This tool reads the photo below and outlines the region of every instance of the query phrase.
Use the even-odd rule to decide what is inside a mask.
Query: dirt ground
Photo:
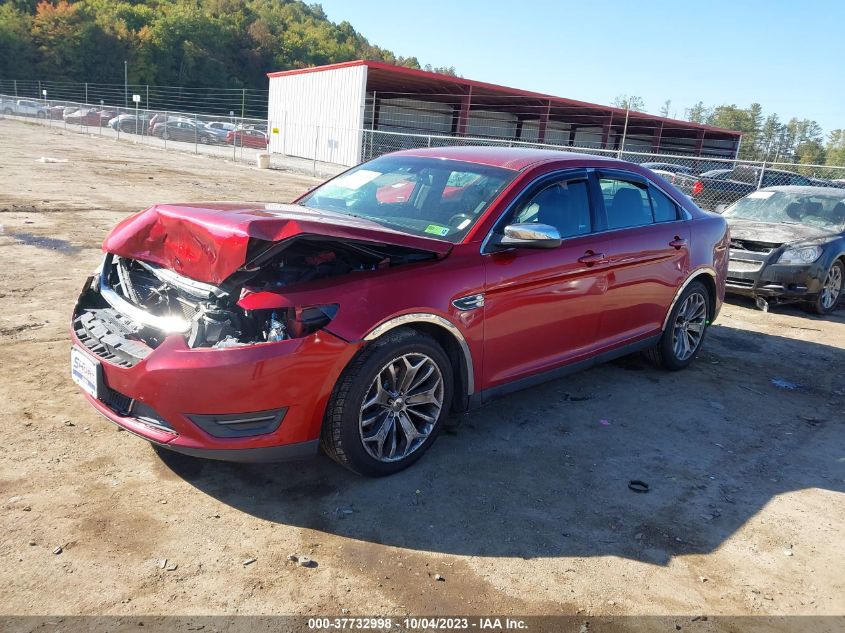
[[[445,434],[418,465],[389,479],[375,480],[353,476],[322,455],[312,461],[273,465],[238,465],[161,456],[142,440],[120,430],[93,412],[70,380],[68,321],[79,287],[100,259],[99,245],[110,227],[130,213],[156,202],[227,200],[287,201],[316,182],[307,177],[0,120],[0,424],[5,436],[0,448],[0,611],[4,614],[555,614],[844,614],[845,601],[845,309],[827,318],[811,317],[795,306],[764,314],[745,301],[727,303],[693,367],[680,373],[663,373],[632,357],[507,397],[469,415],[455,433]],[[308,569],[288,560],[288,554],[308,555],[318,566]],[[632,478],[650,483],[648,495],[629,491]],[[771,380],[794,382],[795,389],[779,388]],[[44,156],[68,162],[38,162]]]

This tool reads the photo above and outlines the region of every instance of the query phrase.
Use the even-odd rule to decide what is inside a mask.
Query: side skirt
[[[654,347],[660,340],[662,336],[662,331],[652,336],[606,351],[590,358],[579,361],[509,382],[471,395],[468,399],[467,410],[472,410],[496,398],[566,376],[573,373],[585,370],[596,365],[603,364],[618,358]]]

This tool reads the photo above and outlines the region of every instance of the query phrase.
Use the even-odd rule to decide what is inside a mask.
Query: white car
[[[2,104],[4,115],[34,116],[38,118],[47,118],[48,114],[46,105],[34,100],[26,100],[21,99],[13,101],[7,101]]]

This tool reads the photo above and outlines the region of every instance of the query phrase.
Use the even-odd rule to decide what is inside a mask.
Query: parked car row
[[[707,210],[719,211],[754,191],[762,188],[778,186],[813,186],[845,188],[845,182],[808,177],[795,172],[752,165],[737,165],[728,169],[713,169],[696,175],[689,167],[667,163],[644,163],[643,165],[666,179],[687,195],[700,207]]]
[[[200,120],[194,117],[161,113],[135,112],[120,113],[112,108],[98,108],[66,102],[46,102],[30,99],[0,99],[0,112],[7,116],[29,116],[45,119],[63,121],[67,124],[91,127],[107,127],[126,134],[150,135],[166,140],[205,144],[228,145],[266,150],[268,146],[267,125],[262,123],[240,124],[225,120]]]

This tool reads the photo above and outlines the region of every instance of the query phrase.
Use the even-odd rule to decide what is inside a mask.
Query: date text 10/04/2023
[[[514,618],[482,617],[469,618],[465,617],[407,617],[397,620],[380,617],[342,617],[338,618],[308,618],[308,628],[312,630],[392,630],[396,629],[412,631],[417,630],[465,630],[474,629],[492,631],[515,630],[524,630],[528,628],[528,624],[523,620]]]

